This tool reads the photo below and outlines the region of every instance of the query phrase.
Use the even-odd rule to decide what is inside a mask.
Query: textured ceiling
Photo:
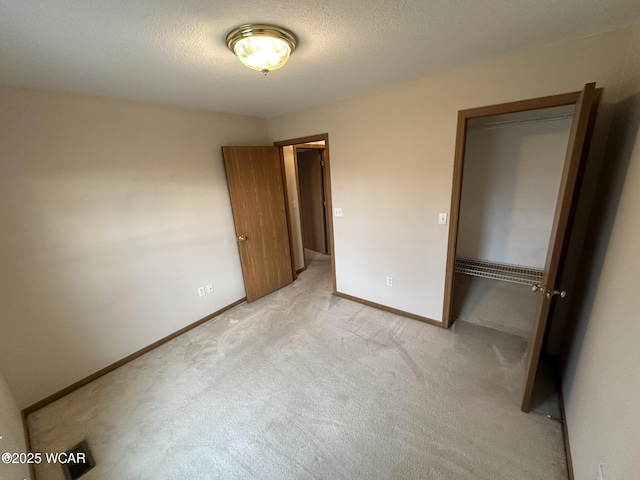
[[[219,0],[0,0],[0,83],[87,93],[268,117],[407,80],[411,80],[495,56],[613,29],[627,24],[640,16],[639,0],[281,0],[277,2],[250,0],[238,3]],[[276,23],[290,29],[299,37],[299,46],[285,67],[265,77],[243,66],[225,46],[224,39],[229,29],[246,22]]]

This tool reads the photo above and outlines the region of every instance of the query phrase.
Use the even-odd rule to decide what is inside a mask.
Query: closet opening
[[[532,293],[532,286],[541,284],[557,202],[575,104],[512,113],[483,116],[470,119],[467,124],[465,153],[457,236],[452,306],[452,317],[515,335],[530,340],[539,298]]]
[[[535,403],[533,396],[541,355],[545,350],[546,335],[553,321],[560,327],[563,319],[553,317],[556,303],[571,294],[572,279],[562,277],[580,194],[581,184],[602,89],[596,88],[596,83],[587,83],[581,91],[459,111],[454,166],[442,325],[448,329],[457,318],[521,337],[527,343],[521,409],[528,413]]]

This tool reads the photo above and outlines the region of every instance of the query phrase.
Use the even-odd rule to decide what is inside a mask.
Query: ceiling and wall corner
[[[239,5],[221,0],[192,0],[185,2],[162,0],[127,2],[73,2],[65,0],[4,0],[0,6],[0,84],[38,87],[268,117],[406,81],[414,80],[499,56],[607,31],[627,25],[640,15],[640,6],[636,0],[514,0],[507,2],[470,2],[462,0],[404,0],[398,3],[381,0],[346,2],[339,0],[283,0],[275,3],[250,0]],[[233,27],[252,21],[281,24],[298,36],[299,44],[286,67],[267,76],[245,68],[227,48],[224,37]]]

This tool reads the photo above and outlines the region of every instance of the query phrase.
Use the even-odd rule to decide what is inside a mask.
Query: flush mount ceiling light
[[[260,71],[266,75],[269,71],[281,68],[287,61],[290,55],[296,49],[297,39],[293,33],[288,30],[278,26],[263,24],[247,24],[238,27],[229,32],[226,38],[227,47],[235,53],[243,64],[252,69]]]

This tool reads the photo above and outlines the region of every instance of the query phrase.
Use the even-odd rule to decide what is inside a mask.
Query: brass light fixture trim
[[[247,67],[260,71],[266,75],[269,71],[281,68],[287,61],[290,55],[295,49],[297,45],[297,38],[291,31],[279,26],[268,24],[244,24],[233,29],[226,35],[226,43],[228,47]]]

